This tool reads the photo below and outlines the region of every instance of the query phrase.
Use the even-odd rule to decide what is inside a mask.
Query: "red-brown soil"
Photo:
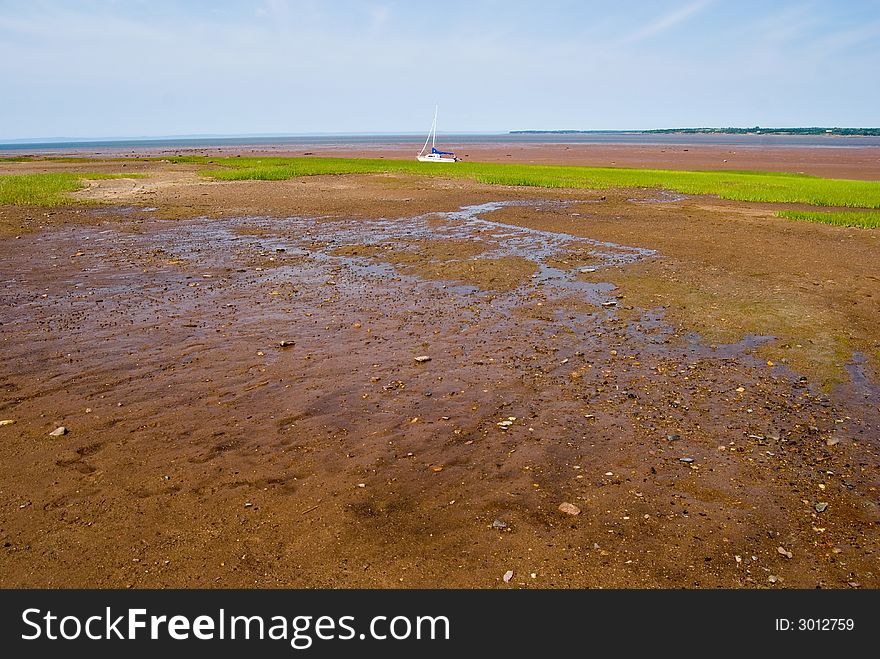
[[[0,207],[4,246],[0,419],[16,421],[0,428],[0,587],[735,587],[879,587],[878,468],[880,313],[877,295],[878,232],[783,221],[766,205],[729,203],[707,198],[664,199],[654,191],[527,190],[412,177],[323,177],[277,182],[214,183],[179,165],[128,163],[39,165],[142,172],[148,178],[101,181],[81,195],[105,203],[52,209]],[[817,154],[814,173],[857,170],[870,179],[871,167]],[[518,203],[477,214],[423,216],[496,201]],[[675,167],[692,168],[696,162],[675,154]],[[578,516],[559,511],[562,502],[578,507]]]

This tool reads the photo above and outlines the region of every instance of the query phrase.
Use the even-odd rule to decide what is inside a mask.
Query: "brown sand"
[[[113,205],[54,209],[0,208],[5,234],[0,418],[16,422],[0,428],[0,586],[269,587],[879,587],[878,462],[880,315],[875,264],[880,261],[879,232],[782,221],[767,205],[726,203],[711,198],[659,199],[653,191],[549,191],[395,176],[323,177],[277,182],[214,183],[196,177],[191,167],[131,162],[149,178],[99,182],[81,195]],[[492,226],[422,214],[499,200],[527,203],[482,214]],[[556,268],[548,278],[533,278],[542,262]],[[579,508],[576,517],[559,511],[562,502]],[[525,253],[503,251],[520,240]],[[69,434],[48,436],[60,424]]]

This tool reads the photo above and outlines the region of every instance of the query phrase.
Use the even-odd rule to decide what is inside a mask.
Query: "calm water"
[[[575,134],[518,134],[500,133],[470,134],[440,133],[437,137],[448,146],[507,144],[651,144],[757,146],[807,147],[880,147],[880,137],[841,136],[748,135],[698,134],[658,134],[606,132]],[[0,151],[16,152],[105,150],[178,149],[201,149],[209,147],[262,146],[272,145],[298,147],[342,147],[349,146],[362,148],[409,144],[420,146],[425,137],[419,134],[370,134],[350,135],[333,135],[229,136],[141,139],[121,139],[0,143]]]

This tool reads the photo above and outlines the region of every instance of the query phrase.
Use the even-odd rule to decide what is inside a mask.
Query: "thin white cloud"
[[[714,0],[699,0],[683,6],[642,27],[634,32],[626,36],[617,43],[620,45],[627,45],[639,42],[648,39],[664,32],[684,22],[703,10],[708,6],[714,2]]]

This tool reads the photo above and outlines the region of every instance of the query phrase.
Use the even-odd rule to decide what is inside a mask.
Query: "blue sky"
[[[880,126],[880,0],[817,0],[812,2],[705,0],[613,1],[455,1],[283,0],[166,2],[161,0],[0,0],[0,138],[335,132],[399,132],[427,130],[435,102],[441,106],[440,131],[499,131],[534,128],[616,129],[691,126]]]

